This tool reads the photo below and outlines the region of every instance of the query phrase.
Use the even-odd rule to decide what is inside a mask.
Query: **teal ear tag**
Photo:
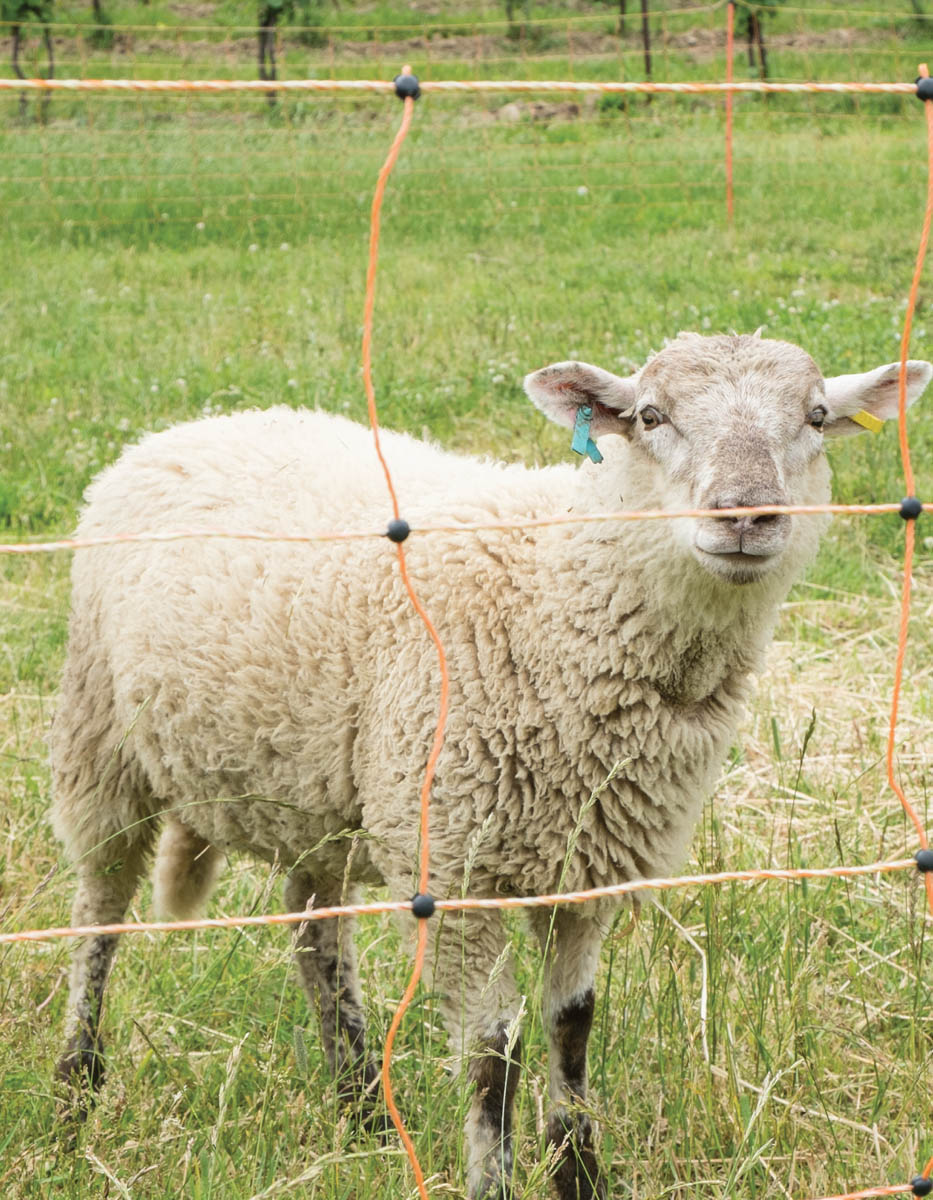
[[[581,405],[577,410],[573,431],[571,447],[573,451],[581,455],[586,455],[595,463],[603,462],[603,458],[595,443],[590,436],[590,427],[593,415],[591,405]]]

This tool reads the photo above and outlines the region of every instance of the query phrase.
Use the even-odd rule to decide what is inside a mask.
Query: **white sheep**
[[[815,551],[826,517],[796,515],[567,524],[522,529],[522,522],[571,513],[823,503],[830,497],[824,437],[860,431],[867,414],[890,419],[897,411],[897,366],[825,380],[803,349],[758,337],[681,335],[629,379],[575,361],[544,368],[524,381],[532,401],[604,461],[530,469],[459,457],[399,434],[384,434],[384,446],[409,524],[514,521],[517,529],[413,535],[406,547],[410,571],[444,641],[452,670],[450,716],[431,807],[431,891],[445,898],[462,890],[485,897],[574,890],[669,873],[683,861],[697,816],[730,745],[782,599]],[[156,904],[166,913],[189,915],[203,904],[223,856],[243,849],[287,870],[287,908],[338,903],[362,884],[382,884],[400,899],[415,891],[419,787],[437,712],[438,670],[433,647],[403,590],[389,541],[301,544],[216,540],[110,546],[75,555],[69,652],[52,737],[54,825],[78,871],[73,921],[81,926],[122,920],[161,828],[155,868]],[[78,533],[83,538],[144,530],[235,529],[294,534],[384,527],[389,503],[368,430],[324,413],[277,408],[206,419],[147,437],[92,483]],[[446,919],[432,967],[451,1037],[476,1085],[467,1124],[469,1197],[505,1196],[511,1172],[511,1110],[520,1055],[518,998],[499,910]],[[555,1183],[561,1200],[606,1196],[584,1101],[594,979],[607,912],[606,904],[529,915],[545,954],[545,1016],[551,1044],[549,1141],[562,1148]],[[377,1071],[364,1048],[363,1014],[352,942],[334,921],[318,921],[297,934],[297,964],[303,985],[320,1006],[324,1042],[344,1096],[371,1119]],[[100,935],[76,944],[71,977],[70,1042],[58,1070],[74,1086],[79,1113],[103,1075],[98,1013],[117,938]],[[912,404],[933,374],[929,363],[910,362],[906,388]]]

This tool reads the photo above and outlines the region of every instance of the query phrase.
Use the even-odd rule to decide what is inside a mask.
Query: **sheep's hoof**
[[[489,1185],[487,1190],[478,1193],[470,1200],[520,1200],[519,1194],[511,1182],[498,1179]]]
[[[384,1144],[397,1131],[392,1119],[374,1095],[375,1087],[369,1087],[361,1094],[359,1087],[344,1087],[339,1094],[339,1101],[353,1128],[358,1129],[363,1133],[374,1135]]]
[[[482,1179],[476,1189],[469,1192],[470,1200],[520,1200],[519,1194],[510,1178],[503,1178],[497,1165],[493,1167],[487,1167]]]
[[[91,1040],[79,1034],[72,1038],[64,1054],[57,1064],[55,1076],[60,1088],[63,1113],[73,1122],[84,1123],[95,1100],[96,1093],[102,1084],[105,1073],[105,1060],[101,1040]]]
[[[568,1147],[561,1160],[554,1178],[558,1200],[606,1200],[606,1185],[593,1151],[586,1147],[580,1149]]]
[[[591,1142],[591,1129],[588,1121],[583,1121],[576,1130],[569,1128],[562,1116],[557,1113],[549,1122],[548,1139],[551,1144],[560,1147],[560,1155],[553,1179],[558,1200],[607,1200],[606,1182]]]
[[[367,1110],[363,1110],[358,1115],[357,1119],[360,1130],[370,1135],[377,1137],[381,1144],[385,1144],[395,1135],[396,1131],[390,1116],[385,1111],[373,1106]]]

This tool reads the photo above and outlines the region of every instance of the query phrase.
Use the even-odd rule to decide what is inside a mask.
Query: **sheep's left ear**
[[[627,432],[636,394],[635,377],[621,378],[599,367],[580,362],[568,361],[550,365],[528,375],[524,378],[524,388],[531,401],[553,422],[573,429],[580,406],[586,405],[592,409],[590,436],[595,439],[608,433],[623,434]]]
[[[867,429],[877,428],[876,422],[898,418],[898,404],[900,363],[891,363],[864,374],[844,375],[825,379],[825,389],[827,416],[823,429],[826,436],[838,436],[863,432]],[[933,365],[925,361],[909,360],[906,365],[906,399],[908,408],[917,400],[933,376]]]

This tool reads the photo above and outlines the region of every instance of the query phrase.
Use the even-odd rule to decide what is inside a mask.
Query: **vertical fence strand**
[[[933,212],[933,101],[923,101],[927,126],[927,152],[928,164],[927,193],[924,220],[905,316],[900,355],[898,432],[907,496],[913,496],[915,484],[910,456],[907,426],[906,381],[912,322],[926,255]],[[894,763],[896,735],[910,615],[911,585],[917,520],[909,518],[906,522],[900,622],[886,754],[886,765],[888,782],[915,828],[921,847],[927,849],[928,841],[923,823],[895,776]],[[925,872],[924,878],[929,908],[933,914],[933,873]],[[919,76],[929,76],[927,63],[919,65]]]
[[[398,499],[389,468],[381,447],[378,418],[372,374],[371,349],[381,210],[386,185],[411,124],[415,100],[409,96],[404,98],[403,117],[377,181],[371,209],[370,245],[366,282],[362,347],[363,379],[375,448],[384,474],[394,517],[400,518]],[[429,879],[429,802],[437,762],[442,748],[448,707],[449,683],[445,652],[438,633],[417,595],[409,574],[403,545],[400,541],[396,546],[400,574],[406,591],[436,648],[441,682],[438,717],[433,742],[426,766],[420,797],[420,840],[419,891],[426,893]],[[416,947],[410,979],[390,1025],[384,1046],[381,1079],[386,1107],[408,1155],[421,1200],[428,1200],[424,1176],[414,1145],[395,1102],[390,1071],[394,1040],[404,1015],[413,998],[422,974],[427,943],[427,919],[418,919]],[[403,66],[403,74],[410,74],[410,66]]]
[[[733,179],[733,111],[734,95],[732,91],[728,90],[725,97],[725,164],[727,220],[730,226],[733,222],[734,210]],[[726,81],[728,85],[733,82],[734,60],[734,30],[735,4],[730,0],[726,9]]]

